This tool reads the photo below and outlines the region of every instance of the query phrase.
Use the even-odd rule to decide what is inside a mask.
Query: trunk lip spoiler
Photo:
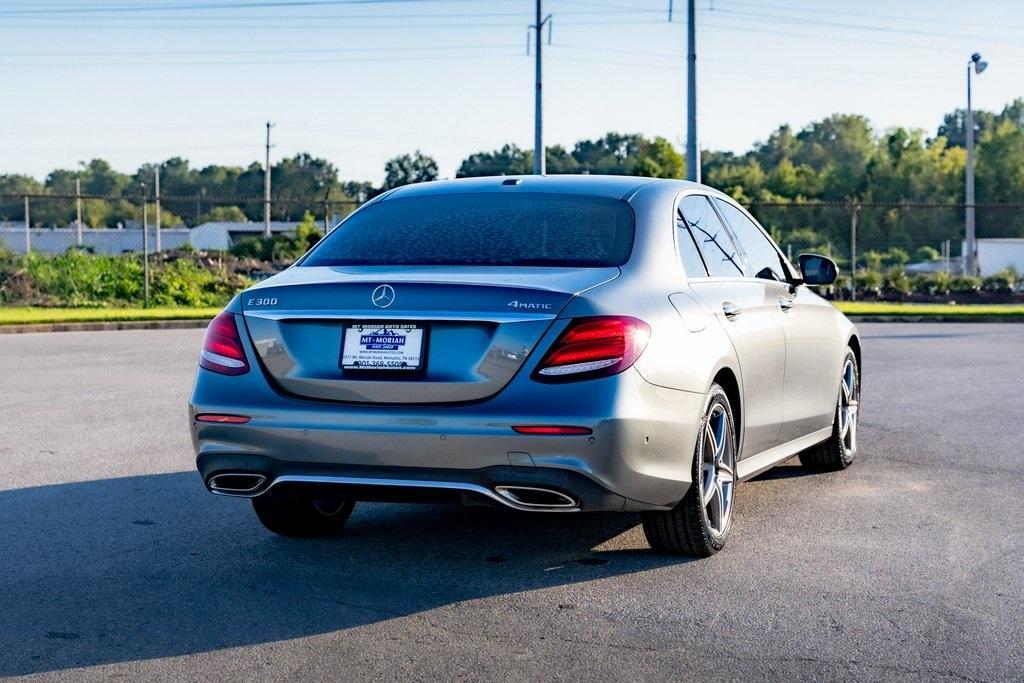
[[[243,313],[247,317],[278,321],[305,320],[315,321],[324,320],[393,320],[434,322],[489,322],[500,323],[533,322],[555,319],[560,311],[553,310],[542,313],[528,313],[517,311],[507,313],[501,312],[467,312],[456,314],[443,311],[426,312],[420,311],[413,313],[407,311],[393,310],[340,311],[336,310],[292,310],[280,312],[250,309]]]

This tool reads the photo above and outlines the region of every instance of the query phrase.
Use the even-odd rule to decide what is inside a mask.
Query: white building
[[[190,240],[193,247],[198,250],[226,251],[243,239],[263,237],[264,227],[264,222],[207,222],[190,229],[191,236]],[[272,234],[295,232],[298,222],[271,221],[270,225]]]
[[[978,263],[981,276],[986,277],[994,274],[1008,267],[1013,267],[1020,273],[1024,273],[1024,238],[983,238],[976,241],[977,247]],[[962,253],[966,253],[966,245],[964,245]]]

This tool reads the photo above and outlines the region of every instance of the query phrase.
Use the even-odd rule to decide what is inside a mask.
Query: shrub
[[[230,248],[230,254],[240,258],[252,258],[260,260],[270,260],[273,243],[273,239],[268,239],[252,237],[241,240]]]
[[[958,294],[964,294],[975,293],[979,291],[982,285],[981,278],[970,276],[961,275],[953,278],[950,283],[950,292]]]
[[[19,257],[0,257],[0,301],[21,305],[42,305],[75,307],[141,304],[144,298],[143,263],[140,255],[95,255],[74,249],[57,256],[35,253]],[[151,262],[151,303],[157,305],[214,306],[223,304],[237,291],[248,285],[248,278],[204,257],[181,252],[178,257],[171,257],[165,262]]]
[[[884,281],[886,290],[905,296],[912,291],[911,282],[903,268],[899,266],[895,266],[888,271]]]
[[[21,265],[39,293],[60,305],[77,306],[104,305],[113,300],[129,301],[142,294],[142,260],[136,256],[94,255],[72,248],[65,254],[54,256],[32,253],[21,258]]]
[[[877,271],[881,269],[885,255],[883,253],[873,250],[869,250],[861,253],[861,260],[866,268],[869,270]]]
[[[1011,266],[983,279],[982,288],[987,291],[999,291],[1003,292],[1012,291],[1016,285],[1020,277],[1016,269]]]
[[[858,271],[855,279],[858,290],[874,293],[878,293],[883,283],[882,275],[877,270],[862,269]]]
[[[911,284],[914,291],[920,294],[937,295],[945,295],[949,293],[950,289],[951,276],[946,271],[938,271],[931,273],[924,273],[914,276],[911,280]]]
[[[239,289],[243,288],[247,283],[245,278],[222,271],[218,272],[203,268],[191,260],[179,259],[162,265],[151,272],[150,302],[155,305],[184,306],[214,306],[223,304]]]
[[[883,256],[883,261],[886,265],[895,266],[902,266],[908,263],[910,259],[910,257],[907,251],[899,247],[891,247]]]
[[[915,262],[926,262],[937,261],[941,259],[941,255],[939,251],[932,247],[928,246],[922,246],[915,250],[914,257]]]
[[[294,234],[279,233],[270,238],[248,238],[231,247],[231,254],[241,258],[254,258],[267,261],[292,262],[299,258],[322,238],[323,234],[317,227],[315,219],[311,213],[306,212],[303,217]]]

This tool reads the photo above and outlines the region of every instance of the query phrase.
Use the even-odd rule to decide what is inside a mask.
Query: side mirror
[[[835,282],[838,276],[838,268],[836,262],[825,256],[814,254],[802,254],[798,257],[798,261],[804,284],[811,285],[829,285]]]

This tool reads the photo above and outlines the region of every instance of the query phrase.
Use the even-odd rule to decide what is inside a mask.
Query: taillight
[[[588,435],[592,434],[592,429],[587,427],[556,425],[513,425],[512,428],[516,433],[531,435]]]
[[[202,413],[195,415],[194,419],[198,422],[224,424],[246,424],[252,419],[248,416],[228,414]]]
[[[219,373],[229,375],[240,375],[248,372],[249,368],[236,324],[234,314],[224,310],[213,319],[207,329],[200,358],[200,367]]]
[[[645,348],[650,336],[650,327],[644,322],[635,318],[624,316],[602,316],[575,319],[555,342],[534,373],[534,379],[549,382],[566,381],[618,374],[633,365]]]

